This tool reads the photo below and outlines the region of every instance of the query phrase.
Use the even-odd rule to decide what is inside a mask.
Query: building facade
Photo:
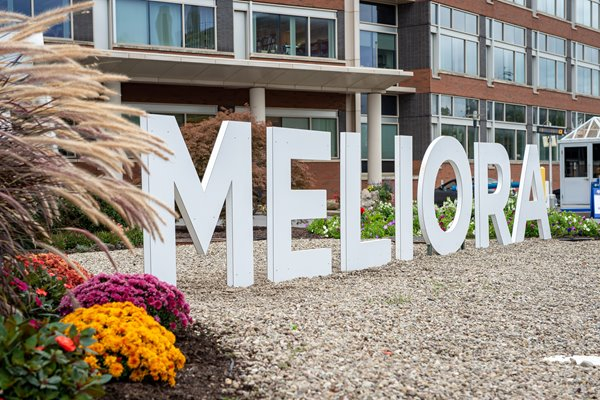
[[[393,178],[393,137],[398,134],[413,136],[415,176],[428,145],[438,136],[449,135],[459,140],[472,160],[474,141],[502,143],[510,156],[514,180],[518,180],[526,144],[538,144],[541,161],[560,158],[552,136],[538,133],[539,126],[552,126],[569,130],[600,113],[600,0],[440,0],[436,1],[284,0],[280,1],[208,0],[95,0],[93,9],[76,13],[66,22],[47,31],[46,42],[77,41],[106,51],[97,62],[102,70],[128,75],[132,81],[115,86],[115,101],[156,113],[175,115],[180,125],[214,115],[219,109],[250,110],[257,119],[279,126],[331,132],[331,161],[309,163],[318,187],[328,189],[329,198],[339,193],[339,132],[356,131],[361,133],[364,182],[378,183]],[[78,0],[5,0],[0,6],[30,15]],[[448,164],[438,173],[439,180],[451,180],[453,173]],[[554,176],[558,177],[558,163],[554,163]]]

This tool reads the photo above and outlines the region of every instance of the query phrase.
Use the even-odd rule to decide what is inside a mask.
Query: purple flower
[[[112,275],[100,274],[73,289],[72,294],[82,307],[90,307],[96,304],[102,304],[110,302],[123,302],[128,301],[144,309],[161,324],[169,329],[174,329],[179,326],[186,327],[192,322],[189,312],[189,306],[185,300],[183,293],[175,287],[148,274],[116,274]],[[73,307],[70,296],[65,296],[61,301],[59,312],[64,315],[72,311]]]

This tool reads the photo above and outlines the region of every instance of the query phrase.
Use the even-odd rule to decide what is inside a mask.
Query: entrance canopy
[[[563,138],[559,141],[562,143],[572,143],[595,142],[600,142],[600,118],[594,117],[587,121],[583,124],[576,128]]]

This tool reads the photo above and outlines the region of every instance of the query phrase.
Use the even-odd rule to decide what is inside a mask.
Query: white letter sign
[[[462,144],[453,137],[441,136],[434,140],[427,150],[420,170],[417,195],[419,208],[418,212],[421,229],[426,242],[431,245],[438,254],[445,255],[455,252],[460,248],[467,235],[471,217],[472,199],[472,181],[469,163]],[[443,231],[440,227],[436,216],[434,198],[434,189],[438,171],[446,160],[450,163],[455,172],[457,184],[457,207],[455,217],[447,231]]]
[[[325,132],[283,128],[267,128],[267,249],[268,277],[270,281],[278,282],[299,277],[311,277],[331,274],[331,250],[326,248],[297,251],[291,251],[291,221],[297,219],[326,218],[326,192],[322,190],[291,190],[291,161],[295,159],[316,160],[330,160],[331,133]]]
[[[391,241],[387,239],[361,241],[361,216],[360,212],[361,204],[361,176],[360,133],[341,132],[340,184],[341,214],[340,232],[341,236],[341,271],[353,271],[388,264],[391,260]]]
[[[413,172],[412,161],[412,136],[395,136],[395,223],[396,259],[405,260],[412,260],[414,252],[413,245],[413,209],[412,205],[413,197],[413,180],[412,176]]]
[[[526,228],[526,222],[530,220],[536,220],[538,225],[539,235],[540,239],[551,239],[551,233],[544,199],[543,186],[540,169],[537,146],[533,145],[527,145],[525,151],[525,157],[523,163],[515,214],[515,218],[512,235],[513,242],[523,242]],[[529,201],[530,195],[532,195],[533,200]]]
[[[231,286],[250,286],[253,282],[252,184],[251,141],[251,129],[248,123],[226,121],[222,124],[202,182],[199,178],[176,121],[172,116],[149,115],[141,120],[142,128],[161,138],[174,154],[168,161],[154,155],[146,156],[145,162],[151,174],[143,172],[142,178],[143,190],[168,205],[177,204],[197,251],[206,254],[225,199],[226,203],[227,247],[227,283]],[[164,240],[153,239],[144,231],[144,268],[146,273],[150,273],[169,283],[176,284],[175,219],[159,207],[160,216],[166,223],[161,230]]]
[[[504,212],[504,208],[509,197],[511,181],[509,157],[507,151],[500,143],[475,143],[474,147],[475,167],[474,165],[475,191],[475,244],[477,248],[487,248],[489,244],[489,224],[488,217],[492,217],[497,240],[501,245],[509,245],[512,241],[511,236]],[[493,193],[488,193],[488,165],[494,165],[497,171],[497,187]]]

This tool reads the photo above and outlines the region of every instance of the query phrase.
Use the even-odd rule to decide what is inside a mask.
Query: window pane
[[[504,50],[499,48],[494,48],[494,78],[499,79],[504,79],[505,74],[504,61]]]
[[[29,16],[31,16],[31,2],[28,0],[0,0],[0,9],[3,10],[19,13]]]
[[[394,151],[394,147],[395,137],[397,133],[397,125],[386,124],[382,124],[382,159],[387,160],[393,160],[395,152]]]
[[[148,19],[144,16],[148,16],[148,2],[141,0],[117,0],[116,5],[117,42],[131,44],[149,44],[149,36]]]
[[[38,15],[50,10],[70,5],[70,0],[36,0],[34,3],[34,14]],[[63,22],[55,25],[48,29],[44,34],[44,35],[48,37],[63,38],[71,38],[71,30],[70,19],[68,19]],[[18,6],[22,9],[26,6]],[[22,2],[25,0],[21,0]]]
[[[526,142],[525,137],[526,139],[526,131],[518,130],[516,134],[517,134],[517,152],[516,159],[519,160],[523,160],[525,150]]]
[[[515,29],[512,25],[504,24],[504,41],[510,43],[514,43],[515,41]]]
[[[337,120],[332,118],[312,118],[312,130],[331,132],[331,155],[333,159],[339,157],[338,146]]]
[[[282,120],[282,127],[287,128],[302,129],[306,129],[306,130],[310,129],[309,126],[309,119],[307,118],[291,118],[283,117]]]
[[[181,25],[182,21],[181,12],[181,5],[171,3],[153,2],[149,2],[150,40],[151,45],[182,47],[182,30]]]
[[[466,61],[467,63],[466,67],[467,67],[466,73],[472,75],[477,75],[478,54],[477,43],[469,41],[466,41],[467,51],[466,55],[467,59]]]
[[[396,10],[395,6],[391,5],[382,4],[365,2],[360,2],[360,21],[365,22],[375,23],[389,25],[396,25]]]
[[[368,155],[368,136],[367,138],[368,130],[367,125],[368,124],[365,123],[361,124],[361,159],[367,159]]]
[[[505,107],[505,122],[514,122],[525,123],[525,113],[526,109],[525,106],[506,104]]]
[[[471,118],[472,118],[475,111],[479,112],[478,107],[479,101],[474,99],[466,99],[466,117]]]
[[[442,95],[441,98],[441,115],[446,116],[452,116],[452,97]]]
[[[392,34],[375,33],[376,37],[377,57],[377,68],[396,69],[396,36]]]
[[[452,13],[452,27],[453,29],[461,31],[465,31],[465,13],[461,12],[457,10],[453,10]]]
[[[478,135],[479,133],[479,129],[481,128],[474,128],[473,126],[469,126],[468,129],[468,149],[467,154],[468,158],[473,159],[474,157],[474,142],[479,141]]]
[[[516,82],[524,84],[525,82],[525,54],[523,53],[515,53],[515,80]]]
[[[439,110],[438,107],[438,95],[432,94],[431,97],[431,109],[432,115],[438,115]]]
[[[503,36],[503,24],[497,21],[494,21],[493,24],[493,39],[496,40],[502,40]]]
[[[504,121],[504,103],[495,103],[495,110],[494,117],[495,121]]]
[[[255,13],[256,51],[262,53],[289,54],[290,50],[290,16],[261,13]]]
[[[464,59],[465,55],[465,51],[464,47],[466,42],[462,39],[452,38],[452,71],[461,73],[465,73],[465,61]]]
[[[450,28],[451,26],[451,16],[450,18],[451,10],[448,8],[440,5],[439,9],[440,17],[440,25],[443,27]]]
[[[334,21],[332,20],[316,18],[311,18],[310,22],[311,26],[311,30],[310,34],[311,40],[311,56],[316,57],[320,57],[335,58],[335,50],[334,41],[335,43]]]
[[[560,90],[566,90],[565,78],[565,74],[566,64],[562,62],[557,62],[557,75],[556,88]]]
[[[374,40],[375,32],[361,31],[360,34],[360,50],[361,66],[366,67],[375,67],[376,55],[376,50]]]
[[[215,34],[214,13],[212,8],[195,6],[185,5],[185,46],[190,48],[215,49]]]
[[[467,117],[466,106],[466,100],[465,98],[455,97],[454,100],[454,114],[452,114],[456,117],[460,117],[465,118]]]
[[[588,177],[587,166],[588,161],[587,158],[587,147],[564,147],[564,156],[565,158],[564,163],[565,173],[565,177]]]
[[[307,50],[308,34],[308,18],[298,17],[290,17],[290,34],[289,49],[286,49],[286,54],[294,55],[299,56],[308,56]]]
[[[440,69],[448,71],[452,71],[452,38],[448,36],[442,35],[440,37]]]
[[[80,41],[86,41],[93,42],[93,12],[92,7],[88,9],[73,13],[73,21],[74,39]],[[74,0],[73,2],[74,4],[83,2],[86,0]]]
[[[456,138],[462,145],[466,149],[467,142],[466,141],[466,126],[454,125],[442,124],[442,128],[441,132],[442,136],[450,136]]]
[[[195,114],[186,114],[186,123],[198,123],[213,117],[213,115]]]
[[[509,159],[514,160],[515,158],[515,150],[516,146],[515,139],[515,131],[506,129],[495,129],[495,142],[500,144],[504,146],[509,156]]]
[[[395,96],[389,96],[383,95],[382,98],[382,115],[393,116],[394,116],[398,115],[397,102],[397,97]]]
[[[466,32],[472,34],[477,34],[478,30],[477,16],[470,14],[466,14],[465,29]]]

